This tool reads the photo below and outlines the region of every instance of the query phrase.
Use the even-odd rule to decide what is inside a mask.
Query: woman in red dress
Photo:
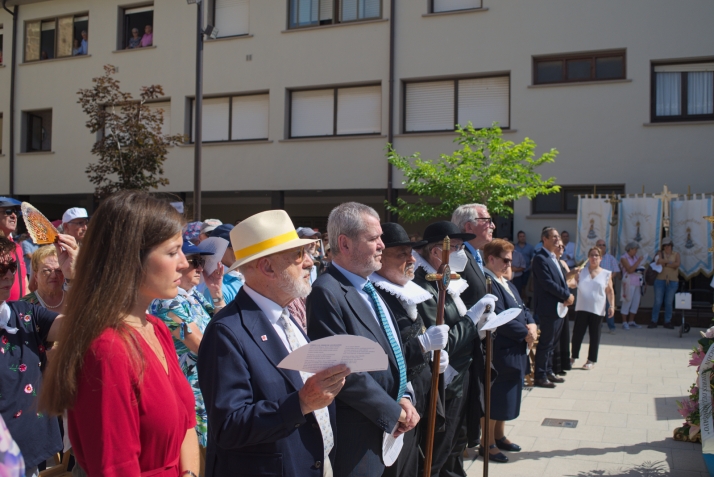
[[[176,296],[181,273],[189,265],[181,251],[183,219],[169,204],[142,192],[119,192],[105,200],[92,218],[79,255],[69,294],[65,322],[60,338],[60,347],[46,374],[39,406],[56,415],[68,410],[69,434],[78,463],[89,476],[117,476],[194,477],[198,474],[199,460],[193,394],[179,366],[170,332],[160,320],[145,313],[152,299],[168,299]]]

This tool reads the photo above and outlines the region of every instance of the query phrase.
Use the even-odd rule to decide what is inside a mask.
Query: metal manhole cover
[[[542,422],[542,426],[558,427],[569,428],[576,428],[579,421],[575,420],[557,419],[551,418],[547,418]]]

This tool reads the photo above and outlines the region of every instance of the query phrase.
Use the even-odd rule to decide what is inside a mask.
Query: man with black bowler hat
[[[383,477],[413,477],[419,474],[419,443],[424,434],[430,399],[432,377],[430,356],[434,350],[442,350],[447,345],[449,325],[433,326],[427,329],[417,309],[417,305],[431,298],[430,293],[412,282],[416,260],[412,255],[412,249],[426,245],[426,241],[412,242],[401,225],[394,223],[382,223],[382,238],[385,248],[382,253],[382,268],[370,275],[369,279],[374,285],[378,293],[393,313],[402,339],[402,348],[407,368],[407,380],[412,384],[415,401],[414,405],[422,419],[417,427],[405,434],[403,446],[396,463],[384,470]],[[440,351],[440,372],[444,371],[448,365],[448,352]],[[443,408],[438,400],[437,411],[443,426]]]

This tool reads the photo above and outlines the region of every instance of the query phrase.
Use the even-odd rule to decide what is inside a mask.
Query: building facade
[[[556,147],[560,153],[556,161],[538,171],[563,187],[561,194],[516,202],[513,223],[504,223],[502,235],[523,229],[534,243],[544,225],[575,229],[576,194],[595,192],[659,192],[665,183],[673,192],[711,192],[714,167],[714,34],[709,24],[714,15],[714,4],[706,0],[691,0],[679,10],[663,0],[602,1],[593,4],[560,0],[537,2],[477,0],[204,0],[206,23],[218,27],[218,38],[204,41],[203,216],[231,222],[272,207],[284,207],[300,225],[323,227],[330,209],[341,201],[356,200],[375,206],[381,213],[389,185],[385,146],[391,138],[398,153],[432,158],[454,151],[454,124],[470,121],[482,128],[497,120],[508,140],[534,139],[540,153]],[[0,80],[0,194],[14,194],[33,203],[54,219],[71,204],[91,207],[93,187],[85,172],[96,135],[90,133],[76,95],[110,64],[116,66],[122,87],[137,96],[142,85],[161,84],[167,96],[151,106],[165,110],[165,132],[189,136],[187,144],[171,148],[164,169],[171,184],[163,189],[190,204],[193,185],[192,113],[195,90],[196,6],[177,1],[7,0],[0,13],[2,61]],[[393,188],[402,197],[400,174],[394,171]],[[11,111],[12,70],[15,74],[14,115]],[[10,121],[14,122],[14,150],[10,152]],[[406,226],[417,233],[424,224]]]

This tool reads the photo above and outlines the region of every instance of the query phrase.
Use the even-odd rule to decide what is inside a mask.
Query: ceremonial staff
[[[485,385],[484,408],[484,420],[483,441],[482,446],[484,449],[484,458],[483,477],[488,477],[489,455],[490,429],[490,416],[491,394],[491,373],[492,349],[491,330],[487,330],[485,340],[486,340],[485,359]],[[487,294],[492,294],[492,281],[490,276],[486,276],[486,286]],[[491,305],[486,305],[484,314],[488,315],[491,311]]]
[[[424,451],[424,464],[423,477],[430,477],[431,473],[436,417],[436,410],[440,380],[439,368],[440,360],[440,350],[435,350],[433,357],[431,391],[431,396],[427,418],[427,435],[426,447]],[[447,289],[451,279],[457,279],[461,277],[457,274],[451,274],[449,266],[450,246],[450,239],[448,236],[443,239],[442,254],[442,262],[436,274],[427,274],[425,278],[429,281],[436,281],[438,288],[438,297],[436,326],[444,324],[444,316],[445,302]]]

